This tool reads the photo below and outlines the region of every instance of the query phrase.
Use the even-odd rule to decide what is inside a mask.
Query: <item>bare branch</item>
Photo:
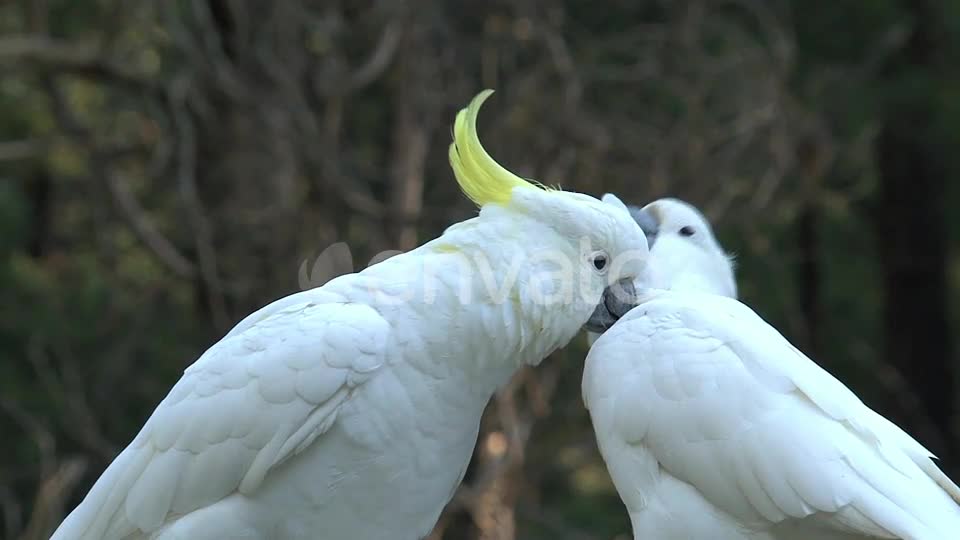
[[[403,25],[398,19],[388,22],[372,52],[365,62],[350,75],[346,87],[348,91],[356,91],[368,85],[381,76],[389,66],[394,57],[403,34]]]
[[[197,272],[196,266],[179,252],[175,246],[164,236],[155,227],[145,211],[127,187],[127,183],[114,172],[108,171],[104,179],[111,195],[122,215],[136,235],[164,265],[177,275],[183,278],[192,278]]]
[[[32,139],[17,141],[4,141],[0,142],[0,162],[9,161],[31,159],[38,157],[43,153],[46,148],[46,143]]]
[[[194,265],[176,249],[170,241],[165,238],[153,224],[126,185],[111,168],[109,156],[102,149],[91,146],[94,138],[88,129],[76,118],[58,86],[48,81],[47,92],[53,104],[54,114],[64,128],[64,132],[70,135],[77,143],[91,152],[91,164],[95,172],[106,185],[119,210],[137,236],[165,266],[181,277],[191,277],[196,271]]]
[[[190,83],[188,79],[182,78],[177,80],[171,85],[169,102],[171,107],[171,113],[177,133],[177,174],[179,191],[195,233],[194,237],[198,256],[200,273],[206,285],[208,297],[215,321],[220,329],[226,329],[231,321],[227,311],[223,287],[217,266],[216,250],[214,246],[212,229],[197,191],[196,182],[196,140],[194,127],[187,108],[186,101]]]
[[[80,43],[57,39],[41,35],[13,35],[0,38],[0,63],[11,62],[45,65],[54,65],[58,67],[67,67],[86,66],[97,62],[99,58],[99,47],[94,43],[87,42]]]
[[[53,473],[42,479],[32,506],[33,512],[23,531],[18,540],[42,540],[47,539],[64,515],[64,504],[79,483],[88,466],[87,460],[80,458],[75,458],[60,462],[57,468]]]
[[[54,74],[67,74],[94,80],[106,81],[119,87],[135,90],[138,94],[155,98],[159,96],[158,89],[151,81],[110,62],[95,43],[83,42],[74,42],[56,39],[40,35],[23,35],[0,38],[0,65],[12,63],[16,66],[24,66]]]

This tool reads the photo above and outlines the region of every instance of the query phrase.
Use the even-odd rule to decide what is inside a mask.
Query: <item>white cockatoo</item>
[[[732,258],[722,250],[705,217],[692,205],[674,198],[661,199],[642,208],[627,205],[610,192],[600,199],[606,204],[629,212],[646,236],[651,255],[646,262],[643,276],[633,285],[648,289],[701,291],[736,298],[737,294]],[[588,325],[588,342],[591,346],[605,329],[616,322],[617,318],[607,311],[603,313],[597,312]],[[620,295],[612,294],[605,297],[609,302],[616,302]],[[670,254],[656,257],[652,256],[655,245],[658,253]],[[616,312],[619,306],[610,306]],[[632,307],[620,305],[619,309]]]
[[[628,509],[635,539],[799,540],[884,538],[918,540],[948,540],[960,537],[960,490],[934,463],[932,454],[901,429],[863,404],[849,389],[800,352],[752,310],[736,300],[730,260],[717,243],[706,220],[693,207],[675,200],[660,200],[633,214],[650,235],[649,283],[636,282],[636,299],[609,304],[607,318],[621,316],[594,344],[584,365],[583,396],[593,422],[598,444],[618,492]],[[593,329],[601,332],[610,319]]]
[[[491,92],[486,90],[457,115],[449,159],[462,190],[482,208],[477,217],[450,227],[443,235],[410,252],[277,301],[248,316],[190,366],[131,443],[106,470],[82,502],[55,531],[54,540],[180,539],[185,540],[241,539],[414,540],[428,535],[461,480],[475,445],[482,411],[495,391],[521,366],[536,364],[573,338],[593,313],[607,287],[639,276],[647,249],[645,237],[631,216],[585,195],[546,189],[521,179],[497,164],[482,148],[476,132],[477,112]]]

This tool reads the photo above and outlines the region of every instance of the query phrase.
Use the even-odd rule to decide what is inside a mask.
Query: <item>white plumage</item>
[[[905,432],[864,405],[851,391],[795,348],[746,305],[701,286],[690,292],[661,281],[658,288],[641,292],[633,308],[595,342],[586,362],[583,390],[603,457],[630,515],[635,538],[666,540],[704,538],[728,540],[779,540],[889,538],[916,540],[946,540],[960,536],[960,489],[937,468],[930,453]],[[683,252],[667,248],[681,237],[660,243],[687,224],[698,234],[713,240],[707,224],[698,213],[676,218],[685,206],[675,202],[655,203],[661,225],[650,252],[650,265]],[[671,261],[678,273],[707,272],[697,283],[716,283],[721,294],[723,279],[711,279],[708,266]],[[700,248],[722,254],[717,244],[700,239]]]
[[[617,274],[597,262],[632,252],[647,253],[644,235],[626,212],[612,212],[598,200],[583,195],[538,189],[497,166],[478,143],[474,123],[483,95],[458,117],[451,159],[462,188],[483,207],[478,217],[451,227],[440,238],[354,274],[342,276],[318,288],[281,299],[246,318],[190,366],[131,443],[109,466],[83,501],[54,532],[53,540],[155,539],[164,540],[414,540],[427,535],[463,477],[476,440],[481,414],[492,395],[520,366],[536,364],[575,335],[590,316],[605,288],[619,279],[639,276],[640,259],[617,267]],[[582,288],[550,305],[535,301],[536,295],[562,286],[552,264],[557,256],[569,257],[572,274],[563,277]],[[595,249],[588,257],[578,252],[585,240]]]

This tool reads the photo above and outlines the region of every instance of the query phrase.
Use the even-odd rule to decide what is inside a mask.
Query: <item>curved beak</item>
[[[606,288],[599,303],[585,325],[585,329],[592,332],[602,333],[609,328],[631,309],[638,304],[637,295],[632,280],[624,279]]]
[[[630,214],[638,224],[646,237],[649,248],[652,248],[656,240],[659,229],[659,222],[655,215],[650,211],[649,206],[642,209],[634,207],[629,207]]]

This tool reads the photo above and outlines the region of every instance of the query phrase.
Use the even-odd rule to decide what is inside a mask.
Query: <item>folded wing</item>
[[[384,364],[389,324],[368,306],[341,302],[336,296],[310,290],[283,300],[250,316],[188,368],[130,445],[110,465],[81,504],[55,532],[53,539],[86,539],[121,538],[137,532],[157,530],[170,516],[185,514],[215,502],[234,492],[253,493],[273,467],[308,446],[336,421],[338,409],[354,389]]]
[[[589,356],[597,362],[630,367],[621,373],[614,372],[592,392],[605,392],[606,396],[585,396],[588,402],[601,398],[617,406],[604,408],[608,428],[631,443],[649,449],[665,471],[695,487],[709,502],[746,524],[773,526],[808,517],[832,529],[882,538],[929,539],[953,537],[960,528],[960,489],[937,468],[930,453],[909,435],[865,406],[849,389],[801,353],[754,312],[735,300],[710,295],[663,294],[635,309],[599,340]]]

